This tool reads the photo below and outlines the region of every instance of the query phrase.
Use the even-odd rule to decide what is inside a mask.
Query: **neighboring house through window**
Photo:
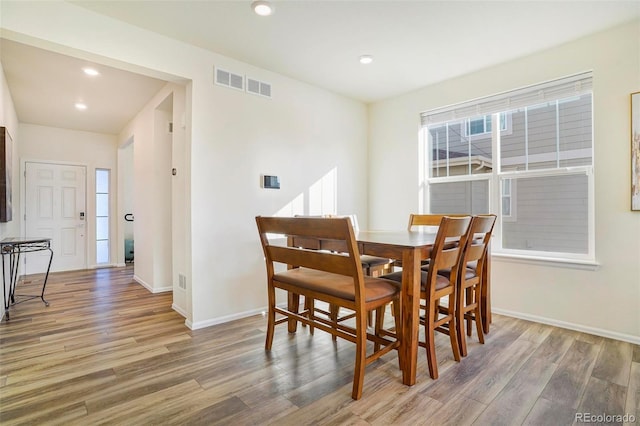
[[[492,115],[486,115],[480,117],[470,118],[467,122],[468,126],[465,126],[465,136],[490,135],[492,127]],[[506,115],[500,115],[500,130],[505,131],[507,130],[507,124]]]
[[[502,180],[501,191],[501,211],[503,219],[511,219],[513,216],[513,208],[512,203],[513,199],[512,194],[512,179],[507,178]]]

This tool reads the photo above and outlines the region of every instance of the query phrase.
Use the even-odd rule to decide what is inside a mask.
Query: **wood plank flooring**
[[[277,328],[272,352],[264,351],[266,318],[257,316],[191,332],[184,324],[184,319],[171,309],[171,294],[152,294],[132,280],[132,267],[51,274],[46,294],[50,307],[35,299],[12,307],[10,321],[0,322],[0,425],[28,424],[45,425],[261,425],[266,424],[289,425],[319,424],[338,425],[551,425],[576,424],[576,413],[633,415],[640,425],[640,346],[497,315],[485,345],[480,345],[474,336],[469,341],[469,355],[459,363],[453,361],[447,336],[437,334],[437,352],[440,376],[436,381],[429,379],[424,350],[419,353],[417,385],[410,387],[402,385],[395,352],[367,367],[363,398],[356,402],[350,398],[355,345],[345,341],[333,342],[330,336],[318,331],[312,337],[305,327],[289,336],[284,325]],[[21,293],[34,293],[41,284],[42,276],[30,276],[18,285]]]

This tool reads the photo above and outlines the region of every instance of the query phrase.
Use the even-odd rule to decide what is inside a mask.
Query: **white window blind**
[[[481,116],[524,107],[568,97],[581,95],[592,91],[592,72],[583,73],[503,93],[458,104],[430,110],[421,114],[421,121],[423,126],[428,126],[468,117]]]

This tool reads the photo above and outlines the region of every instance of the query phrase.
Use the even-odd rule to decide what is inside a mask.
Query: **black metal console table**
[[[53,251],[51,248],[51,238],[12,238],[0,239],[0,253],[2,257],[2,273],[5,305],[4,310],[7,320],[9,320],[9,310],[12,305],[36,298],[41,298],[47,307],[50,304],[44,299],[44,294],[53,256]],[[40,295],[19,295],[15,294],[18,275],[20,256],[24,253],[37,252],[40,251],[50,251],[50,256],[42,290]],[[8,256],[8,268],[4,259]],[[21,297],[20,301],[16,302],[16,296]]]

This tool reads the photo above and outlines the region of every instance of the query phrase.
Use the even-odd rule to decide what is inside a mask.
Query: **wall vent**
[[[186,290],[186,277],[182,274],[178,274],[179,281],[178,283],[178,287],[181,289]]]
[[[258,95],[266,97],[271,98],[271,84],[263,82],[247,77],[247,92]]]
[[[235,74],[235,73],[218,68],[215,68],[214,79],[215,84],[231,88],[240,90],[244,90],[244,76],[239,74]]]

